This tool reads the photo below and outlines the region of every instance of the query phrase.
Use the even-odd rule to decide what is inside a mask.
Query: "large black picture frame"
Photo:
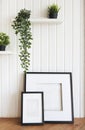
[[[44,83],[46,87],[47,83],[48,83],[47,89],[48,89],[47,95],[51,95],[49,94],[49,90],[50,86],[54,88],[53,89],[50,90],[53,90],[55,94],[56,87],[55,86],[55,85],[57,85],[57,83],[61,85],[59,86],[62,86],[60,90],[62,94],[61,97],[61,103],[64,105],[61,105],[61,109],[63,110],[57,111],[55,113],[55,109],[54,111],[50,110],[46,110],[45,108],[46,104],[45,104],[44,105],[44,121],[48,123],[73,123],[74,121],[73,103],[73,98],[72,81],[72,73],[70,72],[27,72],[25,76],[25,92],[34,91],[43,91],[44,95],[44,103],[45,103],[45,99],[46,101],[45,95],[46,91],[44,90],[43,89]],[[51,86],[51,84],[53,84],[51,83],[55,84],[54,86],[53,86]],[[56,94],[53,95],[57,96],[56,95]],[[42,83],[43,85],[40,84]],[[49,101],[50,103],[50,100]],[[48,104],[48,101],[47,102]],[[49,107],[49,104],[48,105]]]

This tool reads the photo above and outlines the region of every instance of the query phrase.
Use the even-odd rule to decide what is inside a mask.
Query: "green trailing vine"
[[[13,22],[12,26],[15,31],[16,36],[18,33],[19,35],[19,39],[20,43],[19,44],[20,52],[19,56],[21,61],[21,67],[23,68],[24,72],[27,72],[29,70],[30,62],[30,55],[29,50],[31,47],[32,36],[31,31],[31,24],[30,19],[29,21],[31,11],[30,10],[22,9],[15,18],[15,20]]]

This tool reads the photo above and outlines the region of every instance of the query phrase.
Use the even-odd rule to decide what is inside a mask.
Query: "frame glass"
[[[44,123],[44,114],[43,99],[43,92],[28,92],[26,93],[22,92],[21,99],[22,103],[21,101],[21,124],[24,125],[34,125],[38,124],[39,125]]]

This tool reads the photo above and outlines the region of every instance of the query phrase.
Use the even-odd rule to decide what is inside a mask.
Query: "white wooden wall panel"
[[[2,91],[2,108],[3,112],[2,110],[2,115],[3,117],[5,113],[6,117],[8,113],[7,114],[8,110],[9,102],[8,99],[9,101],[8,95],[9,91],[8,87],[8,83],[9,77],[5,74],[8,74],[8,64],[7,59],[8,61],[8,56],[2,56],[2,88],[3,86]],[[3,70],[3,68],[5,73],[4,75]],[[3,63],[6,61],[6,64]],[[7,103],[7,108],[6,106]],[[4,79],[5,79],[5,80],[4,81]]]
[[[41,62],[41,71],[48,71],[48,25],[46,24],[44,25],[42,25],[41,30],[41,35],[42,33],[41,40],[42,38],[41,45],[41,60],[40,58]]]
[[[64,47],[65,51],[64,50],[65,53],[65,60],[64,58],[65,64],[65,71],[71,71],[72,73],[72,42],[73,44],[72,37],[72,19],[73,21],[72,16],[72,10],[73,12],[72,7],[72,0],[68,1],[69,0],[65,0],[65,6],[64,11],[65,9],[64,16],[65,14],[64,18],[65,16],[64,21],[65,25],[64,23],[65,26],[64,31],[65,34],[63,35],[65,36],[64,39],[64,45],[65,49]]]
[[[57,34],[56,41],[56,45],[57,43],[56,48],[56,71],[60,72],[58,71],[63,72],[65,69],[65,47],[64,43],[65,45],[64,38],[64,23],[63,21],[62,25],[60,25],[56,27],[57,32],[56,36]]]
[[[33,37],[34,41],[33,39],[32,46],[32,53],[33,51],[32,55],[32,59],[30,60],[32,60],[31,65],[32,63],[32,71],[36,71],[34,70],[39,71],[40,71],[40,66],[41,68],[40,63],[40,58],[41,54],[40,49],[41,40],[40,36],[41,34],[40,29],[40,25],[36,24],[38,25],[32,25],[33,29],[32,31],[33,33],[32,32]],[[36,43],[36,44],[35,45],[35,43]]]
[[[25,8],[31,10],[32,10],[32,2],[34,1],[31,0],[30,2],[27,0],[25,0],[24,5]],[[33,13],[34,12],[31,12],[31,17]]]
[[[11,50],[15,52],[17,54],[13,55],[0,55],[0,117],[15,117],[20,116],[21,93],[22,90],[23,92],[24,82],[24,76],[21,66],[20,68],[20,63],[18,55],[19,51],[19,50],[18,46],[19,42],[14,33],[14,31],[11,26],[12,22],[12,20],[20,9],[25,8],[31,10],[31,17],[47,17],[47,13],[46,13],[48,5],[52,4],[53,3],[58,3],[61,7],[61,9],[58,18],[63,20],[63,23],[59,25],[53,24],[41,23],[43,24],[32,24],[32,31],[33,37],[32,48],[30,49],[31,57],[30,56],[31,64],[29,70],[30,71],[55,71],[53,72],[59,71],[63,72],[67,71],[71,71],[73,75],[73,83],[74,105],[74,113],[75,117],[83,117],[84,115],[84,101],[85,103],[84,94],[84,61],[84,4],[85,6],[84,0],[47,0],[21,0],[1,0],[0,3],[0,14],[1,18],[0,23],[0,31],[6,32],[6,33],[10,35],[11,44],[7,47],[7,50]]]
[[[56,0],[56,2],[61,8],[59,15],[58,13],[58,18],[63,21],[63,23],[60,25],[56,26],[56,71],[61,72],[65,71],[64,70],[64,65],[65,67],[64,62],[64,54],[65,56],[64,52],[64,11],[65,13],[64,8],[64,3],[65,5],[64,0],[59,1],[61,0]]]
[[[80,34],[81,32],[80,37],[80,41],[81,39],[80,43],[81,41],[80,52],[80,87],[81,85],[80,94],[80,113],[82,117],[85,116],[84,109],[85,111],[84,107],[85,109],[85,97],[84,99],[85,95],[85,90],[84,92],[85,88],[85,55],[84,57],[85,53],[85,38],[84,40],[85,35],[84,30],[85,32],[85,17],[83,17],[85,14],[84,12],[85,10],[84,11],[85,5],[85,1],[81,0],[80,6],[81,10],[80,11],[82,12],[79,12],[83,15],[80,15],[80,20],[81,18],[80,25]]]
[[[56,56],[57,58],[56,50],[57,46],[56,37],[57,39],[56,34],[56,26],[57,28],[56,24],[52,24],[54,25],[49,25],[48,30],[49,34],[48,32],[48,56],[49,54],[48,59],[48,65],[49,63],[48,67],[48,71],[52,71],[50,72],[55,71],[56,71]],[[54,32],[54,33],[53,34],[53,32]]]
[[[75,87],[73,88],[74,94],[74,98],[75,96],[74,101],[74,107],[76,111],[75,112],[76,117],[77,115],[80,116],[80,86],[81,88],[80,83],[80,70],[81,72],[80,67],[80,44],[81,46],[80,39],[80,0],[77,0],[73,1],[73,84]],[[77,7],[76,4],[76,3],[78,3]],[[77,101],[77,105],[76,103]]]
[[[2,65],[2,56],[0,56],[0,118],[2,115],[2,86],[1,88],[2,84],[2,74],[1,76],[2,72],[1,73]],[[2,5],[2,1],[0,1],[0,16],[2,16],[2,11],[1,13]],[[2,32],[2,20],[0,20],[0,29]],[[1,19],[2,19],[2,18],[1,17]]]
[[[1,84],[2,86],[2,81],[1,80],[2,80],[1,76],[2,77],[1,73],[2,73],[0,68],[0,116],[1,118],[2,114],[2,89]],[[2,64],[1,66],[2,61],[2,57],[0,55],[0,67],[1,69],[2,67],[1,68]]]
[[[37,1],[33,0],[32,3],[32,16],[35,17],[39,17],[40,15],[40,0],[35,0]],[[37,3],[37,7],[36,5]]]

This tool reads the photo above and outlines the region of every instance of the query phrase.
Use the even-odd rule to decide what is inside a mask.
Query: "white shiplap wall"
[[[0,25],[0,33],[1,31],[5,32],[10,35],[11,44],[8,46],[7,50],[11,50],[17,53],[13,55],[0,55],[0,117],[15,117],[20,116],[20,96],[21,92],[23,89],[23,74],[22,69],[21,69],[19,60],[18,55],[19,50],[18,47],[19,42],[14,33],[14,31],[11,26],[12,22],[12,20],[16,15],[19,10],[23,8],[30,9],[32,12],[31,17],[45,17],[47,16],[46,11],[48,5],[52,3],[58,3],[61,7],[61,11],[58,17],[59,19],[63,19],[63,23],[59,25],[53,24],[32,24],[32,29],[33,39],[32,47],[30,51],[31,53],[31,62],[30,71],[55,71],[53,72],[59,71],[63,72],[67,71],[71,71],[73,74],[73,81],[74,107],[74,111],[75,117],[83,117],[84,115],[84,101],[85,103],[84,96],[84,4],[84,0],[46,0],[21,0],[0,0],[0,18],[1,16]]]

